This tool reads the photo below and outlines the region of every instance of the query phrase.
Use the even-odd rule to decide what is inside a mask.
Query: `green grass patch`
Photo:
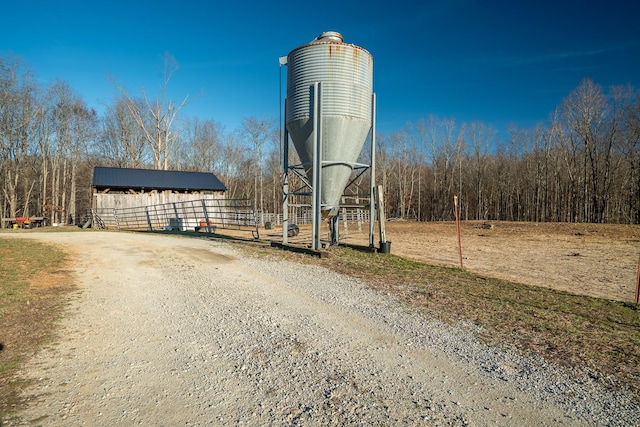
[[[18,359],[16,359],[7,363],[0,364],[0,374],[3,372],[13,369],[14,369],[19,366],[18,365],[20,360]]]
[[[22,239],[0,239],[0,279],[0,314],[8,313],[18,308],[18,303],[26,300],[30,297],[29,285],[34,279],[34,277],[44,271],[56,270],[65,259],[65,254],[60,250],[50,246],[34,241]]]

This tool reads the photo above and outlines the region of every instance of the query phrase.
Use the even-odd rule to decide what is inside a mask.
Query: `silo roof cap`
[[[288,55],[286,61],[284,58],[280,60],[281,65],[285,65],[288,64],[290,55],[299,50],[307,48],[312,46],[325,45],[340,45],[349,46],[353,48],[361,51],[366,52],[367,55],[371,55],[367,50],[359,46],[352,44],[344,43],[343,37],[341,33],[334,31],[325,31],[312,41],[304,45],[298,47],[292,50]]]
[[[311,43],[320,42],[334,42],[343,43],[343,37],[341,33],[334,31],[325,31],[327,32],[323,32]]]

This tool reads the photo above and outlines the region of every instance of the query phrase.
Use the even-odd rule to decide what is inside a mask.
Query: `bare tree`
[[[474,175],[476,210],[476,219],[487,219],[488,206],[485,182],[487,161],[486,163],[488,149],[494,141],[496,133],[492,127],[479,122],[474,122],[469,125],[469,131],[468,135],[470,140],[470,144],[473,151]]]
[[[201,120],[197,118],[184,121],[184,142],[181,146],[180,162],[183,169],[199,171],[217,171],[220,165],[224,128],[212,120]]]
[[[413,202],[413,198],[418,174],[420,159],[415,140],[407,130],[401,130],[403,131],[391,133],[390,139],[391,145],[391,154],[393,158],[391,172],[393,179],[394,188],[389,189],[393,191],[389,201],[394,208],[393,214],[401,218],[405,219],[412,213],[416,213]]]
[[[169,82],[179,67],[174,57],[166,52],[163,58],[162,82],[160,86],[160,94],[151,99],[144,88],[140,89],[143,95],[142,102],[137,101],[130,97],[125,90],[111,79],[112,84],[116,87],[127,101],[127,106],[131,115],[142,131],[146,142],[152,151],[154,168],[167,170],[169,166],[171,153],[178,150],[173,146],[178,140],[178,134],[174,132],[174,124],[182,108],[187,105],[188,94],[179,104],[170,99],[167,93]]]
[[[252,116],[243,118],[240,129],[241,136],[245,138],[248,145],[253,149],[253,173],[254,181],[253,192],[254,204],[262,213],[264,210],[264,184],[265,154],[265,146],[268,141],[278,141],[276,135],[273,130],[273,120],[264,118],[260,119]]]
[[[636,91],[634,95],[629,107],[626,111],[625,125],[621,139],[622,143],[620,149],[622,157],[626,160],[626,174],[623,180],[624,193],[621,194],[625,213],[625,222],[633,224],[640,224],[640,91]]]
[[[236,132],[230,132],[221,134],[222,143],[219,162],[216,169],[218,176],[227,187],[227,198],[238,198],[246,194],[243,186],[243,182],[246,175],[246,170],[242,167],[248,163],[248,153],[243,147]]]
[[[28,208],[31,194],[35,181],[27,184],[25,180],[26,163],[29,156],[35,152],[35,138],[40,107],[37,97],[37,86],[30,70],[25,67],[17,57],[10,57],[5,59],[0,58],[0,171],[2,175],[2,190],[5,201],[8,205],[8,216],[15,217],[19,211],[19,185],[28,185],[24,195],[22,214],[29,215]]]
[[[108,106],[102,121],[102,130],[98,152],[105,161],[117,167],[125,167],[140,168],[149,162],[149,147],[145,140],[145,136],[141,128],[132,114],[128,103],[131,101],[121,95],[112,104]],[[136,109],[140,110],[144,107],[139,99]]]
[[[457,149],[458,142],[462,140],[464,135],[464,126],[459,127],[454,119],[440,119],[432,115],[428,119],[419,121],[417,127],[422,148],[430,154],[431,178],[431,197],[429,201],[431,205],[430,220],[438,220],[447,219],[451,216],[448,202],[453,198]]]
[[[623,109],[620,103],[622,96],[613,97],[613,102],[609,102],[601,87],[587,78],[565,99],[564,103],[567,125],[572,138],[578,145],[583,154],[584,180],[583,184],[584,218],[591,222],[602,222],[606,220],[606,211],[609,193],[613,151],[618,135],[621,120],[623,116]]]
[[[77,98],[76,103],[72,106],[73,130],[74,137],[69,148],[70,168],[70,194],[68,212],[69,216],[77,223],[78,219],[78,204],[77,200],[78,186],[78,179],[79,169],[82,159],[86,158],[86,153],[88,150],[88,146],[94,139],[97,134],[97,114],[94,109],[89,109],[81,98]]]
[[[44,160],[51,164],[51,182],[49,186],[51,192],[47,206],[52,221],[65,223],[71,220],[76,221],[77,205],[76,201],[78,164],[87,156],[87,145],[93,140],[97,132],[96,112],[88,108],[80,96],[65,81],[57,81],[50,87],[48,111],[50,115],[52,136],[43,140],[52,145],[42,148],[49,156]]]

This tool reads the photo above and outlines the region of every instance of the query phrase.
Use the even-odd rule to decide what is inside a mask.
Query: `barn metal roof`
[[[113,189],[131,189],[192,191],[226,191],[226,187],[213,173],[157,170],[104,167],[94,167],[93,180],[93,187],[100,189],[108,188]]]

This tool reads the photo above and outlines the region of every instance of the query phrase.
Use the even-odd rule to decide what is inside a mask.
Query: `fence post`
[[[343,207],[342,210],[343,221],[344,231],[345,235],[348,235],[348,223],[347,212],[346,208]]]
[[[114,218],[116,225],[116,227],[119,231],[120,229],[119,219],[117,213],[117,209],[114,208],[113,212]]]
[[[205,199],[202,199],[201,201],[203,210],[203,214],[206,222],[206,229],[208,233],[212,233],[210,221]]]
[[[149,211],[148,207],[145,207],[145,212],[149,229],[149,231],[153,231],[153,226],[150,215],[149,216]]]

